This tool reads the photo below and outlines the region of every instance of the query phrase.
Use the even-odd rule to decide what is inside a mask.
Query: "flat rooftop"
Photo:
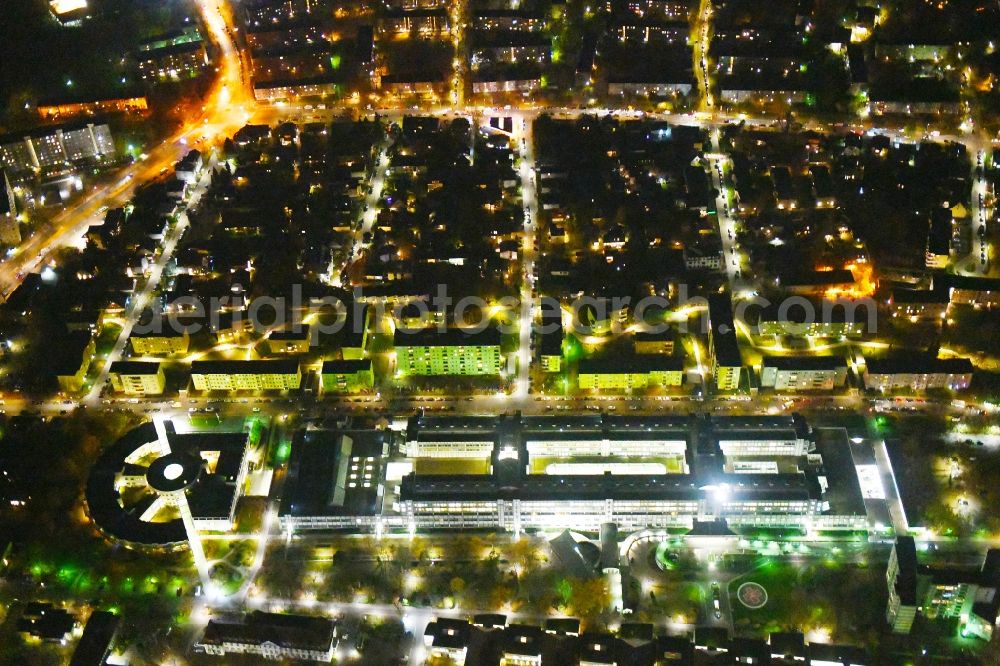
[[[973,372],[974,368],[970,360],[962,358],[941,359],[918,355],[901,355],[892,357],[867,359],[866,364],[868,374],[929,374],[933,373],[954,374],[969,374]]]
[[[846,359],[838,356],[764,356],[762,363],[763,367],[770,367],[780,370],[797,371],[836,370],[847,367]]]
[[[425,501],[518,499],[528,501],[551,500],[562,501],[638,500],[649,499],[658,500],[697,501],[712,494],[707,481],[694,475],[671,474],[661,475],[524,475],[516,485],[505,477],[502,483],[495,476],[477,475],[421,475],[411,474],[403,479],[400,496],[405,500]],[[797,500],[820,499],[819,487],[804,474],[725,474],[713,480],[713,485],[726,484],[730,500]]]
[[[684,370],[684,359],[668,357],[639,358],[631,357],[618,357],[620,358],[584,359],[579,362],[578,370],[580,374],[596,374],[607,375],[631,373],[668,372],[679,372]]]
[[[396,347],[414,347],[425,346],[429,347],[442,346],[499,346],[501,341],[500,331],[493,327],[489,327],[481,330],[468,330],[457,328],[448,328],[444,330],[438,330],[434,328],[411,330],[396,329],[393,341]]]
[[[297,374],[300,370],[298,361],[294,360],[235,360],[231,361],[194,361],[191,365],[191,373],[208,375],[217,374],[233,375],[240,374]]]
[[[725,485],[730,499],[822,500],[822,493],[815,469],[790,466],[784,474],[727,474],[719,444],[721,440],[760,441],[764,443],[774,440],[795,442],[814,437],[808,423],[798,415],[713,417],[685,416],[623,416],[600,414],[557,417],[512,415],[493,417],[411,417],[406,434],[410,442],[425,439],[455,442],[493,440],[493,474],[408,475],[403,479],[400,496],[404,499],[429,501],[518,499],[529,500],[551,499],[562,500],[633,499],[647,498],[697,502],[720,485]],[[565,456],[573,456],[579,443],[604,441],[681,441],[685,442],[691,474],[637,474],[547,475],[526,473],[523,465],[529,457],[527,450],[529,442],[564,443]],[[512,446],[519,451],[515,459],[497,453]]]
[[[708,297],[709,306],[708,314],[711,331],[711,339],[717,365],[725,367],[731,367],[742,366],[742,355],[739,349],[733,316],[732,298],[726,294],[714,294]]]
[[[287,475],[280,511],[281,515],[296,516],[374,515],[378,508],[377,486],[382,480],[382,456],[388,445],[390,432],[380,430],[318,430],[310,429],[298,432],[292,442]],[[353,462],[358,462],[355,473],[352,469]]]
[[[355,360],[341,360],[335,359],[322,362],[321,374],[353,374],[359,372],[372,370],[372,363],[371,359]]]
[[[138,376],[145,375],[156,375],[160,367],[160,362],[128,361],[117,361],[112,363],[109,370],[111,374],[134,375]]]

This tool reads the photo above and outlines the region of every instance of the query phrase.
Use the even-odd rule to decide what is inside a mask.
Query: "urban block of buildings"
[[[637,355],[654,354],[660,354],[669,356],[674,354],[676,342],[676,335],[674,331],[668,329],[663,331],[642,331],[634,333],[632,337],[634,347],[634,351]]]
[[[783,357],[765,356],[762,362],[760,374],[760,386],[779,390],[823,390],[828,391],[843,387],[846,383],[848,371],[846,359],[840,357],[824,356]]]
[[[848,448],[820,443],[802,417],[635,417],[604,415],[572,417],[533,417],[516,414],[498,417],[454,417],[420,416],[410,418],[405,432],[354,429],[306,432],[293,444],[286,492],[279,516],[284,529],[332,529],[348,526],[376,531],[451,528],[521,530],[566,528],[595,531],[602,523],[615,522],[623,529],[689,527],[697,520],[724,520],[733,526],[765,526],[833,530],[866,529],[869,523]],[[453,460],[459,469],[470,468],[470,473],[432,473],[436,464],[417,462]]]
[[[709,297],[708,317],[710,329],[709,336],[709,353],[713,363],[716,388],[721,391],[733,391],[739,388],[743,372],[743,358],[737,341],[731,297],[727,294],[714,294]]]
[[[153,422],[148,422],[130,431],[102,451],[90,473],[85,491],[86,509],[89,516],[104,534],[128,545],[148,545],[172,548],[182,547],[188,539],[189,530],[231,530],[238,500],[249,469],[250,436],[244,432],[177,432],[170,421],[164,421],[161,426]]]
[[[322,662],[327,663],[332,661],[339,641],[335,622],[325,617],[253,611],[240,621],[213,619],[209,621],[202,635],[195,644],[195,649],[212,656],[241,655],[254,655],[270,660],[288,660]]]
[[[442,331],[432,328],[410,331],[397,329],[394,336],[397,374],[406,375],[499,375],[504,369],[504,358],[501,352],[501,335],[496,328],[491,327],[470,333],[458,328],[450,328]]]
[[[579,388],[586,390],[630,391],[648,388],[655,386],[664,387],[679,387],[684,379],[684,359],[661,357],[655,358],[593,359],[582,359],[578,365],[578,378]]]
[[[80,116],[95,116],[107,114],[142,114],[149,110],[148,100],[145,95],[138,94],[130,96],[90,98],[69,97],[41,100],[35,108],[42,120],[47,121],[52,121]]]
[[[581,631],[579,618],[555,618],[547,620],[542,627],[529,624],[509,623],[505,614],[478,614],[468,618],[438,617],[428,624],[423,636],[424,645],[431,660],[446,660],[459,666],[485,663],[494,655],[499,655],[499,664],[511,666],[540,666],[552,659],[547,655],[558,655],[561,663],[583,666],[611,666],[617,664],[640,666],[663,666],[716,663],[745,665],[768,664],[800,664],[804,666],[866,666],[875,663],[864,649],[850,645],[810,642],[803,634],[794,632],[772,632],[765,638],[733,637],[722,627],[697,626],[693,632],[676,635],[658,635],[651,623],[625,622],[613,632]]]
[[[55,372],[59,387],[62,392],[69,394],[78,393],[83,388],[85,377],[96,352],[96,340],[88,331],[70,331],[61,344],[56,357]]]
[[[321,384],[323,392],[340,393],[354,393],[371,390],[374,386],[373,362],[369,359],[358,360],[328,360],[323,362],[321,370]]]
[[[835,302],[826,300],[813,303],[790,303],[786,305],[773,304],[761,309],[756,313],[757,323],[751,326],[755,334],[762,336],[825,337],[837,338],[842,337],[861,338],[871,333],[869,322],[870,317],[875,315],[874,307],[862,303],[856,304],[850,301]]]
[[[899,389],[918,391],[933,389],[945,389],[955,391],[968,389],[972,381],[973,369],[972,363],[968,359],[958,358],[940,359],[917,355],[905,355],[892,357],[867,359],[863,376],[865,388],[882,392]]]
[[[309,351],[312,341],[310,334],[310,328],[307,323],[292,329],[281,329],[273,331],[268,335],[268,345],[269,349],[272,354],[303,354]]]
[[[165,388],[165,377],[162,364],[158,362],[128,361],[116,361],[109,367],[109,377],[113,389],[117,392],[135,396],[156,395],[162,394]]]
[[[66,27],[77,27],[81,25],[84,20],[90,17],[90,11],[88,0],[49,0],[48,4],[50,13],[62,25]]]
[[[538,351],[542,370],[546,373],[559,373],[563,366],[563,353],[564,331],[562,323],[562,315],[558,303],[554,303],[554,309],[543,313],[541,321],[541,327],[538,333]]]
[[[166,330],[168,331],[134,333],[128,338],[134,356],[153,356],[179,354],[188,354],[190,343],[190,334],[185,330]]]
[[[115,155],[115,148],[109,125],[101,123],[85,123],[57,126],[45,126],[21,135],[7,135],[0,137],[0,166],[12,175],[24,172],[37,172],[45,168],[67,166],[87,160],[98,161]]]
[[[121,623],[120,616],[109,611],[95,610],[89,616],[80,639],[75,648],[68,666],[99,666],[105,663],[111,654],[111,648],[117,636]]]
[[[141,44],[135,55],[139,75],[143,80],[152,82],[197,77],[206,69],[209,63],[207,48],[198,28],[192,27],[156,37]]]
[[[301,386],[302,374],[298,360],[234,360],[232,361],[196,361],[191,364],[191,384],[196,391],[256,391],[295,390]]]
[[[5,170],[0,169],[0,185],[2,189],[0,193],[0,242],[13,246],[21,242],[21,235],[18,217],[17,201],[12,184]]]
[[[886,574],[889,594],[886,617],[894,633],[909,634],[918,615],[928,620],[958,620],[962,636],[974,636],[989,642],[997,625],[1000,604],[1000,550],[992,549],[988,550],[981,568],[958,568],[919,564],[914,538],[907,536],[898,536],[893,547]]]

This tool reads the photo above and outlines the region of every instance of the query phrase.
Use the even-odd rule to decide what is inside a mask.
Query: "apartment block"
[[[209,63],[207,50],[199,30],[194,28],[158,36],[141,44],[135,56],[140,77],[146,81],[177,80],[183,78],[191,78],[200,75]]]
[[[682,359],[666,358],[634,359],[585,359],[580,361],[578,371],[579,388],[586,390],[598,390],[629,391],[657,386],[666,387],[678,387],[683,383],[684,371]]]
[[[761,386],[781,390],[830,390],[844,386],[847,378],[847,365],[845,359],[839,357],[827,356],[778,357],[768,356],[763,359],[761,370]]]
[[[372,389],[374,385],[374,378],[372,362],[369,358],[364,360],[329,360],[323,362],[321,372],[322,387],[324,392],[331,392],[354,393]]]
[[[297,660],[329,663],[333,660],[338,641],[336,626],[330,618],[254,611],[240,621],[213,619],[209,621],[202,636],[195,645],[196,649],[208,655],[223,656],[232,654],[253,655],[274,661]]]
[[[161,395],[165,388],[165,378],[161,362],[125,361],[116,361],[110,365],[110,381],[115,391],[129,395]]]
[[[128,339],[135,356],[151,356],[189,353],[190,337],[186,331],[165,331],[157,333],[140,333],[131,335]]]
[[[467,332],[461,329],[451,328],[443,331],[428,329],[417,331],[404,331],[398,328],[394,337],[397,371],[404,375],[498,375],[503,369],[503,357],[500,346],[500,332],[494,328],[488,328],[478,332]]]
[[[867,359],[864,374],[865,387],[870,390],[886,391],[896,389],[912,390],[916,391],[932,389],[966,390],[971,383],[974,368],[969,360],[960,358],[942,359],[911,355],[875,359]]]
[[[270,333],[268,337],[268,348],[272,354],[303,354],[309,351],[311,344],[310,327],[306,323],[293,329],[277,330]]]
[[[909,634],[918,614],[928,621],[948,621],[958,622],[962,636],[974,636],[986,641],[991,640],[1000,607],[1000,550],[989,549],[980,568],[973,569],[919,564],[913,537],[901,536],[896,538],[886,572],[889,597],[887,604],[886,618],[894,633]]]
[[[708,313],[710,329],[709,334],[709,352],[714,364],[714,371],[717,389],[723,391],[733,391],[739,388],[742,375],[743,359],[737,342],[731,297],[727,294],[714,294],[709,297],[709,306]]]
[[[68,393],[75,393],[81,390],[88,369],[95,355],[95,340],[89,332],[83,331],[72,331],[59,344],[56,353],[55,373],[61,391]]]
[[[191,366],[191,381],[195,390],[202,391],[224,390],[229,391],[249,390],[254,391],[277,390],[294,390],[300,388],[302,377],[301,370],[297,360],[247,360],[245,361],[194,361]]]
[[[7,135],[0,137],[0,167],[7,169],[12,173],[28,171],[38,171],[44,168],[67,165],[76,162],[87,160],[98,160],[115,154],[115,147],[109,126],[104,123],[89,123],[54,127],[43,127],[23,135]]]
[[[633,335],[634,352],[641,355],[650,354],[672,355],[674,352],[676,339],[674,333],[670,330],[659,332],[638,332]]]

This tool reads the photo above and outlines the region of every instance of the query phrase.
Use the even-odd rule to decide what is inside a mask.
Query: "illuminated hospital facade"
[[[810,530],[865,530],[868,522],[859,484],[846,446],[820,438],[800,416],[628,416],[624,415],[526,416],[517,413],[498,417],[414,416],[396,429],[306,433],[292,447],[288,481],[280,517],[285,530],[367,528],[377,532],[456,528],[498,529],[513,532],[556,529],[598,530],[603,523],[615,522],[622,530],[692,526],[697,521],[724,519],[732,527],[783,527]],[[315,488],[329,488],[327,497],[316,497]]]

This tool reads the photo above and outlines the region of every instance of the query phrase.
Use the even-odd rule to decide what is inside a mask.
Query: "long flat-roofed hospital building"
[[[801,416],[637,416],[598,414],[579,416],[526,416],[517,413],[500,416],[414,416],[394,429],[311,430],[300,443],[293,443],[284,505],[280,517],[284,530],[366,528],[376,531],[457,528],[497,529],[518,532],[531,529],[598,529],[602,523],[615,522],[624,530],[691,526],[697,520],[725,520],[734,527],[783,527],[820,530],[867,530],[868,518],[847,441],[834,443],[819,437]]]

